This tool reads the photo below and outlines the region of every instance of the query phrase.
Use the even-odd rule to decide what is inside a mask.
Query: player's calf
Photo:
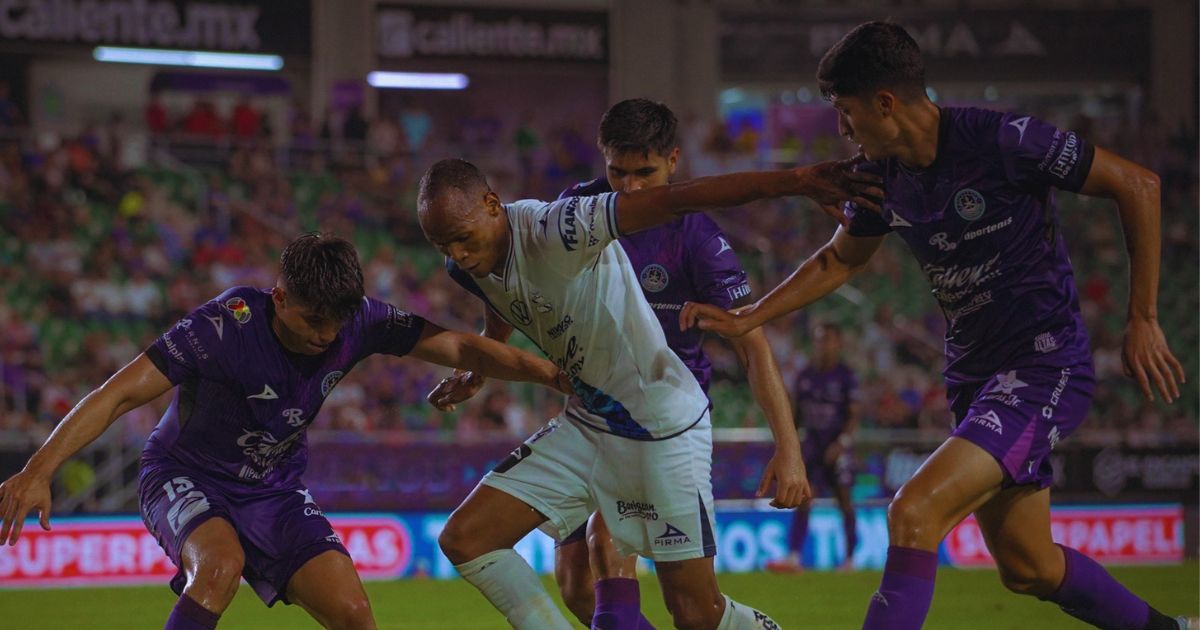
[[[589,564],[588,547],[582,534],[572,541],[566,539],[556,550],[555,577],[564,603],[580,622],[587,626],[591,625],[595,605],[594,592],[594,580]]]

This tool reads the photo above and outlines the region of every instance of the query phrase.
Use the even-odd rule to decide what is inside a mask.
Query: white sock
[[[513,627],[519,630],[571,630],[572,626],[563,615],[545,590],[540,580],[526,561],[511,549],[502,549],[485,554],[469,562],[455,566],[462,577],[477,588],[506,618]]]
[[[738,604],[725,595],[725,611],[716,630],[780,630],[780,626],[773,620],[763,613],[743,604]]]

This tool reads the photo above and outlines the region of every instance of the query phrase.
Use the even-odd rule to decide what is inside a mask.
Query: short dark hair
[[[860,24],[848,33],[824,55],[818,66],[817,79],[822,96],[828,100],[841,96],[863,97],[879,89],[891,89],[904,98],[915,98],[925,93],[925,67],[921,52],[915,40],[898,24],[876,21]]]
[[[663,103],[641,98],[623,100],[612,106],[602,117],[599,128],[598,143],[600,148],[617,154],[630,153],[639,153],[646,157],[652,151],[666,157],[677,145],[677,118],[670,108]]]
[[[337,236],[313,232],[298,237],[286,246],[280,255],[281,281],[289,295],[312,310],[319,316],[344,321],[360,308],[364,295],[363,275],[356,250],[350,242]]]
[[[490,187],[481,171],[470,162],[459,158],[448,158],[437,162],[427,169],[420,180],[418,190],[418,212],[424,212],[433,200],[451,190],[469,192],[475,189],[489,191]]]

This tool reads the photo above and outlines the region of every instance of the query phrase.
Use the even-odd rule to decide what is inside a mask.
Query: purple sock
[[[185,594],[180,597],[167,620],[163,630],[212,630],[216,628],[220,615],[210,611],[202,606],[190,597]]]
[[[884,572],[879,590],[872,596],[862,630],[917,630],[922,627],[930,606],[934,590],[937,565],[937,553],[917,549],[895,546],[889,546]]]
[[[1043,599],[1057,604],[1069,615],[1103,629],[1131,629],[1138,630],[1146,628],[1150,615],[1150,608],[1146,602],[1139,598],[1114,579],[1101,565],[1078,551],[1059,544],[1063,551],[1066,565],[1064,578],[1057,591]]]
[[[654,630],[653,626],[640,614],[640,596],[639,585],[637,579],[621,578],[599,579],[595,584],[595,608],[591,628],[595,630],[625,630],[631,628],[642,630]]]

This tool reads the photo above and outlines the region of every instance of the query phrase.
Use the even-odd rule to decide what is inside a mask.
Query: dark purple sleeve
[[[851,236],[862,237],[869,237],[882,236],[890,233],[892,229],[879,213],[869,209],[862,208],[851,202],[847,202],[842,209],[849,220],[848,232]],[[855,171],[874,173],[883,176],[885,171],[877,162],[863,162],[855,167]]]
[[[195,379],[221,380],[224,372],[223,354],[229,351],[224,347],[226,333],[230,334],[237,323],[217,301],[211,301],[194,310],[155,340],[146,350],[146,355],[173,385]]]
[[[1095,148],[1073,131],[1064,131],[1034,117],[1014,114],[1004,114],[1000,119],[997,140],[1008,179],[1021,188],[1037,191],[1050,187],[1077,192],[1083,187],[1094,159]]]
[[[378,354],[386,354],[396,356],[403,356],[408,354],[420,339],[426,320],[419,316],[401,309],[393,305],[367,297],[366,301],[365,314],[363,355]]]
[[[711,218],[703,214],[695,214],[686,216],[685,251],[689,252],[688,271],[700,301],[728,309],[750,303],[751,290],[746,273],[728,240]]]

